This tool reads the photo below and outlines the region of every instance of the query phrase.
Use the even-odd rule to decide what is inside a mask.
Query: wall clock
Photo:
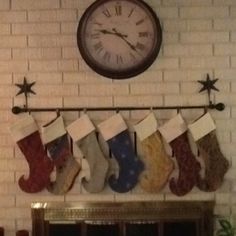
[[[148,4],[141,0],[97,0],[86,9],[79,22],[77,33],[77,44],[82,57],[87,64],[96,72],[106,77],[113,79],[126,79],[137,75],[145,71],[155,60],[160,50],[162,39],[162,33],[159,20],[155,13]]]

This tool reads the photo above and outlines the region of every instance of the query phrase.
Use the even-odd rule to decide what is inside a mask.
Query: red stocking
[[[182,196],[186,194],[191,191],[196,184],[197,180],[199,177],[199,173],[201,168],[199,162],[195,158],[191,150],[188,139],[187,132],[187,127],[183,119],[179,113],[177,116],[173,118],[165,124],[159,129],[162,134],[166,140],[170,145],[177,160],[178,165],[179,169],[179,175],[176,181],[173,177],[170,181],[170,190],[178,196]]]
[[[25,115],[19,120],[10,128],[12,135],[21,151],[24,155],[28,163],[29,167],[29,175],[28,179],[25,179],[24,176],[21,176],[18,182],[21,189],[28,193],[35,193],[40,191],[44,189],[50,182],[50,174],[53,169],[53,164],[51,160],[47,156],[43,146],[37,126],[32,116],[27,114]]]

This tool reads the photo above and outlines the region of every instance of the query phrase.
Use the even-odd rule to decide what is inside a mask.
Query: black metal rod
[[[210,103],[209,105],[205,105],[187,106],[167,106],[141,107],[87,107],[89,108],[83,107],[61,107],[41,108],[33,108],[14,106],[12,109],[12,113],[17,114],[25,112],[48,112],[59,111],[57,112],[64,111],[122,111],[127,110],[125,111],[140,110],[151,110],[149,109],[156,110],[167,110],[174,109],[178,110],[185,109],[215,109],[219,111],[223,111],[225,107],[224,103],[220,103],[214,104]]]

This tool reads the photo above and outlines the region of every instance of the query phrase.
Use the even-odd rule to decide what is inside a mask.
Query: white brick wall
[[[163,41],[161,51],[157,59],[147,71],[136,77],[128,80],[114,81],[105,78],[91,71],[82,59],[77,48],[76,37],[78,18],[93,0],[0,0],[0,139],[0,225],[5,228],[6,236],[14,236],[16,230],[25,228],[31,231],[30,216],[30,202],[35,201],[84,201],[93,200],[97,201],[158,200],[216,200],[215,213],[227,216],[232,212],[236,217],[236,203],[235,199],[236,187],[236,84],[235,80],[236,70],[236,0],[145,0],[157,11],[163,30]],[[212,97],[215,102],[225,102],[226,108],[223,112],[211,111],[217,126],[217,134],[222,151],[232,166],[226,176],[225,181],[221,188],[213,193],[203,193],[196,188],[189,194],[181,198],[175,197],[166,187],[161,193],[154,195],[149,195],[145,193],[138,187],[129,194],[116,194],[107,188],[100,194],[88,194],[81,188],[78,178],[73,189],[65,196],[54,196],[45,191],[38,194],[26,194],[19,189],[17,182],[20,176],[27,173],[28,167],[24,157],[21,153],[9,134],[8,128],[17,117],[11,113],[12,105],[24,105],[23,95],[15,96],[19,89],[14,85],[23,81],[24,76],[31,82],[37,82],[33,89],[37,94],[29,96],[29,106],[36,107],[55,106],[78,107],[143,106],[182,105],[192,105],[205,104],[207,100],[207,93],[198,94],[201,85],[196,80],[204,80],[208,72],[212,78],[220,78],[216,85],[221,92],[214,92]],[[35,113],[34,115],[40,126],[54,117],[55,113]],[[135,111],[131,112],[122,112],[125,118],[138,120],[145,116],[149,111]],[[194,120],[203,113],[198,110],[185,110],[181,112],[187,121]],[[110,116],[113,112],[88,112],[92,119],[104,119]],[[157,111],[157,118],[166,120],[172,117],[177,111],[162,111]],[[78,117],[78,112],[63,113],[67,124]]]

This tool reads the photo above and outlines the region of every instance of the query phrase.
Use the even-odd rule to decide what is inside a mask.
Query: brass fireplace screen
[[[180,202],[126,202],[122,203],[116,202],[82,202],[74,204],[64,203],[32,203],[32,236],[58,236],[65,235],[88,236],[92,235],[97,236],[134,236],[142,235],[149,236],[167,236],[171,235],[192,236],[213,236],[213,214],[214,202],[200,201],[194,201]],[[72,234],[70,228],[74,229]],[[178,230],[183,230],[183,232],[178,232]]]

